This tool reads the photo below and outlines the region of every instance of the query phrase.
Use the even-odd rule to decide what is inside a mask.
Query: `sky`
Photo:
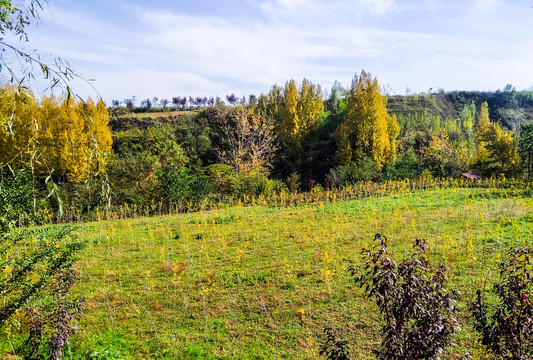
[[[86,82],[75,81],[70,86],[82,97],[101,97],[108,103],[115,99],[120,101],[136,96],[138,106],[144,98],[170,99],[176,96],[224,96],[233,93],[238,96],[265,93],[275,84],[284,85],[287,80],[294,79],[299,83],[305,78],[327,90],[336,80],[348,88],[354,76],[364,70],[371,73],[388,92],[398,94],[443,90],[502,90],[509,82],[519,90],[533,87],[533,0],[216,0],[151,0],[49,0],[40,13],[40,22],[28,28],[29,42],[22,45],[25,49],[34,50],[49,62],[55,56],[63,58],[83,77],[90,80],[93,90]]]

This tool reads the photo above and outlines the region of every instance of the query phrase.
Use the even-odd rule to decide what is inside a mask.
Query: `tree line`
[[[126,108],[113,106],[106,109],[102,102],[44,97],[39,101],[30,93],[7,87],[1,91],[3,126],[0,132],[0,141],[3,145],[0,162],[18,168],[29,168],[42,184],[49,177],[60,185],[57,191],[61,201],[80,213],[86,213],[106,204],[133,204],[144,207],[157,202],[185,209],[206,199],[213,201],[232,201],[243,196],[267,196],[271,193],[305,191],[315,188],[338,188],[364,181],[394,180],[424,176],[455,177],[469,171],[481,176],[531,177],[531,127],[529,118],[524,118],[510,130],[504,121],[494,121],[490,115],[527,114],[523,109],[533,108],[533,98],[517,92],[505,92],[476,97],[452,93],[416,95],[401,97],[384,94],[376,78],[363,71],[354,77],[350,89],[335,83],[326,98],[320,85],[305,79],[300,83],[290,79],[284,86],[274,85],[268,93],[240,98],[228,96],[229,106],[218,99],[202,101],[197,109],[155,117],[130,115]],[[506,107],[496,107],[498,96],[505,98]],[[176,103],[184,102],[184,97],[176,97]],[[102,188],[102,178],[108,183]]]

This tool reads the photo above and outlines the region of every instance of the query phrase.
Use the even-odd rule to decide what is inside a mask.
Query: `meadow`
[[[372,359],[371,349],[380,342],[377,306],[364,298],[362,290],[355,285],[347,267],[362,263],[361,250],[372,245],[375,232],[384,233],[389,239],[389,251],[398,261],[412,254],[412,243],[417,238],[427,238],[429,259],[435,263],[443,262],[450,267],[450,286],[463,293],[460,303],[464,316],[477,288],[490,290],[498,275],[497,265],[512,246],[531,246],[533,239],[533,203],[530,186],[520,189],[436,187],[427,190],[391,192],[354,200],[333,199],[280,207],[259,205],[237,206],[191,213],[97,221],[82,224],[76,234],[88,242],[75,267],[81,276],[73,292],[86,298],[85,314],[67,352],[72,358],[113,359],[318,359],[325,326],[342,328],[353,358]],[[486,358],[468,320],[462,319],[455,346],[445,358],[458,358],[467,351],[476,358]]]

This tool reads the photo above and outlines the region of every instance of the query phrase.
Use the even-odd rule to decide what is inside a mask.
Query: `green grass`
[[[177,116],[185,114],[191,113],[191,111],[173,110],[169,110],[167,111],[161,112],[157,112],[135,113],[130,113],[118,116],[120,117],[118,118],[134,118],[138,119],[147,118],[155,118],[164,117]]]
[[[376,306],[362,297],[362,292],[354,283],[346,268],[361,263],[361,249],[371,245],[375,233],[380,232],[389,237],[389,252],[399,260],[410,255],[412,242],[416,237],[428,239],[429,257],[434,262],[445,262],[450,268],[450,284],[463,293],[462,308],[466,309],[477,288],[490,289],[492,281],[497,278],[496,264],[511,246],[533,245],[533,199],[506,190],[466,189],[447,189],[288,208],[238,207],[214,211],[148,218],[97,222],[82,225],[78,234],[90,241],[76,266],[81,278],[73,291],[87,298],[85,317],[71,343],[72,358],[117,359],[317,359],[324,326],[343,327],[354,359],[372,358],[370,349],[379,343],[379,319]],[[466,321],[456,339],[457,346],[444,358],[452,358],[467,351],[479,358],[484,358]]]

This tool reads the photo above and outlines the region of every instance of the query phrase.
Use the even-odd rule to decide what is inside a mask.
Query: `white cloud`
[[[415,91],[437,86],[448,88],[489,87],[491,82],[517,83],[518,73],[529,67],[533,46],[530,33],[517,31],[529,19],[512,17],[497,0],[471,2],[434,0],[405,1],[395,0],[268,0],[257,5],[248,17],[236,17],[183,13],[157,10],[155,5],[150,8],[131,6],[123,13],[116,14],[116,22],[109,22],[97,13],[86,14],[74,9],[55,7],[52,18],[44,18],[38,38],[30,44],[43,52],[50,52],[71,60],[73,66],[86,76],[97,80],[95,84],[105,98],[146,97],[168,97],[180,95],[223,95],[233,92],[241,95],[266,91],[275,83],[282,84],[291,77],[299,81],[305,77],[328,88],[335,79],[347,84],[353,75],[363,69],[370,71],[384,83],[389,83],[401,93],[407,84]],[[489,11],[476,15],[471,12],[484,4]],[[507,76],[508,81],[499,81]],[[512,63],[512,69],[505,66]]]
[[[397,11],[398,7],[395,0],[359,0],[359,4],[367,11],[374,15],[380,16],[384,16]]]

